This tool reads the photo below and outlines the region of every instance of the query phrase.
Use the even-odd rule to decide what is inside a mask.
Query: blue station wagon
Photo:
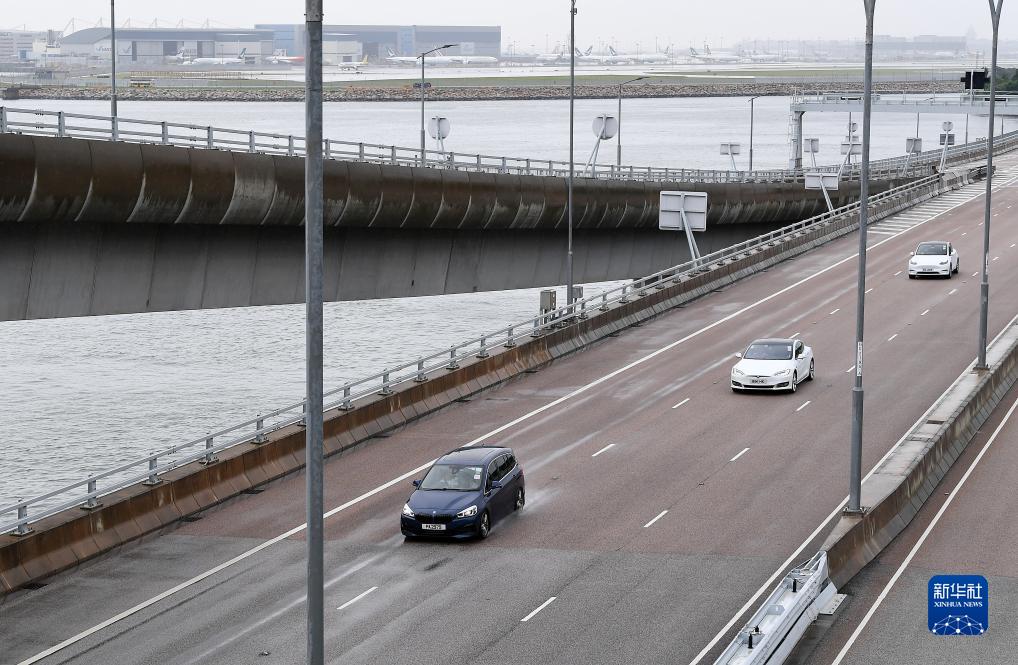
[[[401,530],[405,537],[431,536],[463,538],[473,537],[486,538],[494,524],[507,515],[522,508],[525,502],[525,488],[523,471],[510,448],[494,446],[479,446],[453,450],[436,461],[422,479],[412,481],[416,488],[402,508]]]

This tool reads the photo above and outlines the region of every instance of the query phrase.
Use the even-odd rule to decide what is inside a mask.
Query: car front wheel
[[[477,537],[480,539],[485,539],[489,535],[490,529],[490,521],[489,514],[486,510],[482,515],[478,523],[477,532]]]
[[[514,510],[518,511],[522,509],[525,503],[525,496],[523,488],[518,488],[516,494],[514,505]]]
[[[791,380],[790,387],[790,392],[795,393],[797,390],[797,373],[793,373]]]
[[[815,379],[815,361],[811,359],[811,361],[809,369],[809,375],[808,377],[811,382]]]

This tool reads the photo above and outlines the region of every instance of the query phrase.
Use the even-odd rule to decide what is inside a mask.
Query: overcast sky
[[[685,46],[709,42],[716,48],[743,38],[772,39],[861,38],[865,29],[861,0],[585,0],[578,0],[577,29],[578,46],[613,40],[627,46],[639,41],[644,49],[655,42]],[[503,42],[515,41],[521,50],[534,45],[539,51],[568,35],[568,0],[385,0],[375,1],[325,0],[325,16],[328,23],[387,24],[475,24],[503,26]],[[248,27],[255,23],[302,22],[304,0],[117,0],[117,25],[129,17],[135,26],[144,26],[156,19],[172,24],[181,19],[199,23],[209,19],[217,26]],[[877,0],[876,33],[909,36],[917,34],[963,35],[972,27],[979,36],[989,36],[989,14],[987,0]],[[63,29],[72,17],[78,19],[75,28],[89,27],[110,13],[108,0],[0,0],[0,28]],[[1018,37],[1018,7],[1005,5],[1001,26],[1001,38]]]

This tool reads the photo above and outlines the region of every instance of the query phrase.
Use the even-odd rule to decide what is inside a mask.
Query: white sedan
[[[751,343],[744,352],[735,355],[740,359],[731,369],[731,389],[735,392],[746,390],[785,391],[796,392],[798,384],[805,380],[814,378],[815,366],[812,348],[797,339],[760,339]]]
[[[908,277],[913,279],[921,275],[940,275],[950,278],[953,273],[957,273],[960,268],[960,262],[957,250],[950,242],[942,241],[921,242],[911,255],[908,265]]]

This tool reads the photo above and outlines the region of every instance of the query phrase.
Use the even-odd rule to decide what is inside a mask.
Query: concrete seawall
[[[859,225],[857,214],[836,218],[710,267],[704,271],[648,287],[628,301],[537,338],[526,338],[519,345],[461,365],[457,369],[432,373],[424,384],[409,381],[390,395],[378,395],[348,411],[326,412],[326,452],[330,455],[367,442],[373,437],[451,405],[455,401],[492,388],[523,373],[579,351],[609,335],[851,232]],[[103,497],[103,505],[91,510],[71,509],[33,524],[35,530],[26,536],[0,535],[0,583],[5,594],[139,538],[171,527],[179,520],[234,497],[246,490],[302,469],[304,430],[295,426],[276,431],[265,444],[241,444],[219,455],[220,461],[204,466],[196,462],[161,476],[162,482],[153,486],[137,485]],[[888,198],[871,207],[871,220],[876,221],[969,180],[966,172],[949,176],[916,196]]]

